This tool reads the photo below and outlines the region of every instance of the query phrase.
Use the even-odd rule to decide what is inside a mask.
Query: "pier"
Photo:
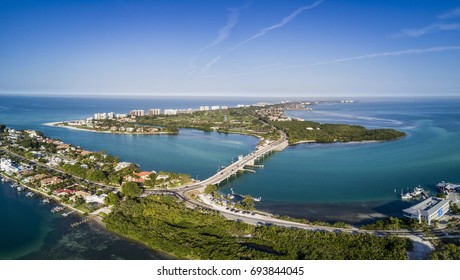
[[[74,223],[71,224],[72,229],[73,228],[83,224],[89,222],[95,218],[97,216],[91,216],[81,221]]]
[[[251,169],[246,169],[244,168],[240,170],[253,173],[256,173],[256,171]]]

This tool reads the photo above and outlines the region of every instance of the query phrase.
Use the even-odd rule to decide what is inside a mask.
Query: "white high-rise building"
[[[209,106],[200,106],[200,111],[208,111],[209,110]]]
[[[212,105],[211,110],[219,110],[220,108],[220,106],[213,106]]]
[[[140,109],[136,109],[138,110],[131,110],[130,113],[131,116],[145,116],[145,111]]]
[[[159,109],[151,109],[148,111],[148,115],[150,116],[159,115],[161,114],[161,110]]]
[[[94,114],[94,119],[97,120],[105,119],[107,118],[107,114],[105,113],[98,113]]]
[[[173,109],[166,109],[165,111],[164,109],[164,114],[167,115],[175,115],[177,114],[177,110]]]

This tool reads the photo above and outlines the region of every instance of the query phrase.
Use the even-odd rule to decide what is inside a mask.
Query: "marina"
[[[76,212],[75,210],[65,213],[63,213],[62,216],[65,217],[70,216],[68,215],[72,214]]]
[[[34,193],[29,191],[29,192],[26,193],[26,197],[32,198],[36,195]]]
[[[231,190],[231,194],[228,195],[227,198],[231,199],[235,199],[233,198],[237,197],[241,199],[244,199],[245,195],[239,194],[240,193],[235,193],[233,190],[233,188],[229,189]],[[263,199],[260,197],[251,197],[255,202],[259,202]]]
[[[416,186],[412,192],[403,193],[402,189],[401,191],[401,199],[404,200],[416,199],[425,198],[425,199],[429,197],[428,193],[419,185],[417,188]]]
[[[51,213],[56,213],[60,212],[64,210],[64,207],[60,206],[57,206],[51,209]]]

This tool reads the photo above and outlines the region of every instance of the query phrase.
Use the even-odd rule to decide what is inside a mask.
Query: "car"
[[[250,214],[254,216],[254,215],[257,213],[253,212]]]

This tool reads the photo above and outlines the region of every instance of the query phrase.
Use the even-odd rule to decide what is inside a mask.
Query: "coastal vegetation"
[[[292,119],[284,115],[285,110],[305,110],[304,104],[311,104],[300,102],[287,102],[276,104],[264,104],[214,110],[184,110],[180,113],[173,114],[128,116],[120,119],[84,120],[71,123],[62,123],[57,125],[69,126],[88,129],[101,132],[132,133],[152,134],[167,133],[173,134],[178,132],[180,128],[190,128],[205,131],[215,131],[223,133],[235,133],[255,136],[261,138],[261,143],[278,140],[280,136],[279,130],[283,131],[288,135],[289,145],[306,142],[327,143],[340,142],[383,141],[394,140],[405,136],[405,133],[391,129],[367,129],[363,126],[339,124],[325,124],[297,119]]]
[[[244,223],[227,220],[217,213],[209,210],[187,208],[184,203],[171,196],[151,196],[143,198],[128,199],[115,205],[112,212],[103,219],[108,229],[139,241],[154,249],[168,252],[179,258],[192,259],[406,259],[406,240],[398,237],[378,237],[367,234],[358,234],[354,235],[343,233],[307,231],[293,228],[285,228],[274,226],[262,226],[256,227]]]
[[[350,142],[373,141],[383,141],[394,140],[405,136],[404,132],[397,131],[393,129],[367,129],[364,127],[355,125],[335,124],[321,124],[316,122],[295,120],[289,121],[274,121],[270,123],[277,128],[285,132],[288,136],[289,144],[294,144],[302,142],[330,143],[339,142]]]
[[[405,218],[401,219],[396,217],[389,217],[384,219],[380,219],[372,223],[364,225],[359,228],[366,230],[428,230],[429,228],[425,222],[419,223],[418,220]]]
[[[460,246],[457,245],[452,243],[450,243],[444,245],[440,248],[434,251],[429,255],[429,259],[434,260],[460,260]]]
[[[135,122],[140,124],[157,126],[161,127],[178,128],[191,128],[206,131],[215,131],[223,133],[234,133],[251,135],[267,139],[276,139],[279,137],[274,128],[270,125],[262,121],[258,115],[254,107],[243,107],[241,108],[231,108],[218,110],[202,111],[197,111],[187,114],[148,116],[137,117]]]
[[[74,122],[65,122],[54,124],[57,126],[71,127],[79,129],[88,130],[98,132],[104,132],[120,134],[177,134],[178,130],[173,126],[167,125],[162,127],[143,125],[136,124],[134,119],[128,118],[123,118],[119,119],[104,119],[82,120]]]

